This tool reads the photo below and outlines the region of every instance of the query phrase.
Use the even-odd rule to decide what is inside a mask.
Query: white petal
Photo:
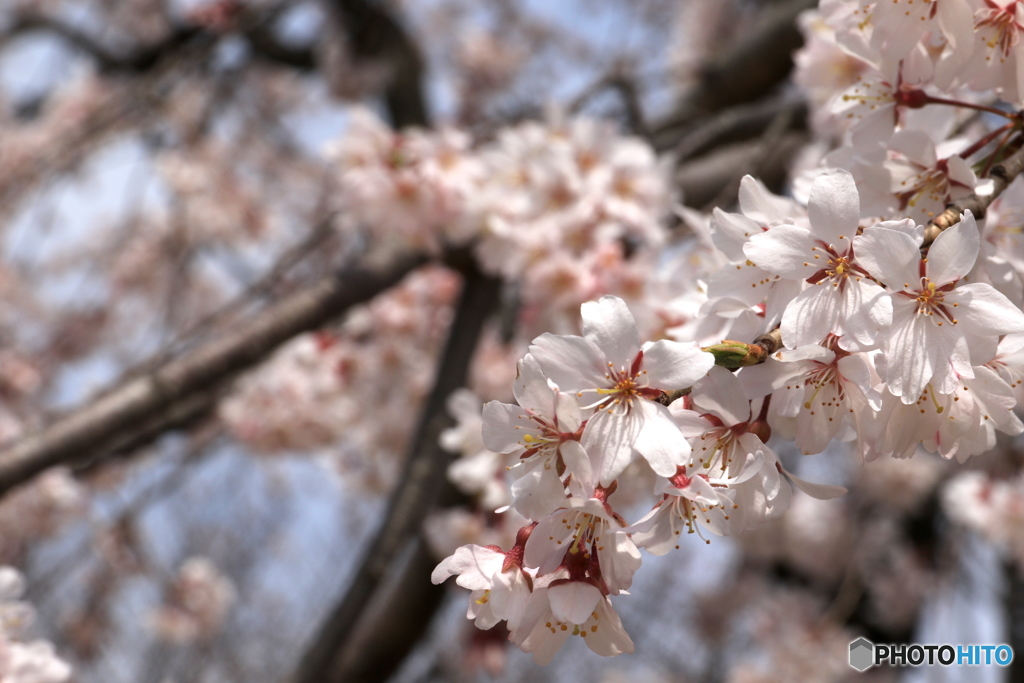
[[[935,240],[928,250],[927,277],[938,286],[957,280],[965,276],[973,267],[980,249],[980,235],[973,215],[968,211],[958,223],[942,232]]]
[[[513,393],[519,405],[541,415],[550,416],[552,405],[552,391],[538,361],[532,354],[526,354],[517,365],[517,376],[513,384]]]
[[[500,571],[506,555],[493,549],[475,545],[467,545],[457,549],[455,553],[439,563],[432,573],[431,579],[434,584],[439,584],[451,576],[457,575],[457,584],[470,590],[487,590],[491,588],[493,575]]]
[[[909,286],[917,286],[919,280],[920,253],[917,242],[909,235],[903,232],[875,226],[866,229],[863,234],[854,238],[854,246],[857,262],[873,276],[891,289],[898,291]]]
[[[537,360],[546,376],[554,381],[562,391],[574,392],[606,385],[605,375],[606,369],[604,354],[588,339],[576,336],[555,335],[546,333],[535,339],[530,347],[530,352]]]
[[[959,286],[945,296],[947,301],[960,304],[955,308],[951,309],[960,325],[967,325],[965,329],[974,334],[983,335],[994,335],[1024,332],[1024,314],[1003,295],[986,283],[973,283]]]
[[[711,222],[711,234],[715,247],[722,251],[731,262],[740,262],[746,258],[743,252],[743,246],[750,236],[762,232],[760,226],[752,220],[740,214],[728,213],[716,207]]]
[[[808,209],[811,225],[815,234],[828,244],[839,246],[840,237],[852,238],[856,233],[860,216],[860,206],[859,197],[853,177],[847,170],[835,169],[824,172],[815,178],[809,200]]]
[[[624,367],[629,368],[640,349],[640,339],[634,318],[623,300],[613,296],[605,296],[596,302],[586,302],[581,307],[584,337],[592,341],[616,367]]]
[[[704,351],[694,342],[682,343],[669,340],[660,340],[644,348],[642,369],[647,371],[651,387],[667,390],[690,387],[703,377],[715,364],[713,355]]]
[[[814,257],[815,249],[819,249],[815,236],[807,229],[791,225],[778,225],[767,231],[753,236],[744,248],[744,253],[757,267],[789,279],[802,280],[811,276],[825,265],[816,263]]]
[[[625,414],[613,414],[606,410],[600,410],[589,419],[584,429],[581,441],[583,447],[598,466],[601,485],[609,485],[632,461],[634,452],[633,446],[641,430],[644,420],[640,410],[631,410]]]
[[[595,653],[602,656],[614,656],[625,653],[634,653],[634,644],[623,627],[619,616],[612,606],[609,599],[605,597],[598,603],[596,611],[599,619],[589,621],[580,628],[586,628],[589,635],[584,639],[591,650]]]
[[[523,474],[513,482],[511,488],[516,510],[527,519],[538,520],[550,514],[555,510],[565,505],[566,498],[563,485],[552,463],[538,461],[525,468]]]
[[[747,174],[741,181],[738,195],[738,199],[741,210],[745,216],[766,226],[783,221],[795,216],[797,211],[795,204],[790,200],[773,194],[758,180]]]
[[[707,376],[696,385],[691,395],[694,404],[701,412],[710,413],[721,419],[725,425],[729,426],[745,422],[750,418],[750,404],[741,382],[734,374],[721,367],[714,367]]]
[[[581,581],[569,581],[551,586],[548,590],[552,613],[561,621],[571,624],[581,624],[587,621],[602,597],[601,591],[595,585]]]
[[[486,448],[497,453],[511,453],[525,449],[521,442],[525,434],[537,435],[537,425],[525,415],[525,411],[522,407],[490,400],[483,408],[483,421],[482,432],[483,442]]]
[[[665,477],[673,476],[676,472],[677,466],[685,464],[690,454],[690,446],[677,427],[666,407],[651,401],[640,401],[639,406],[643,414],[643,426],[633,446],[648,462],[655,473]],[[602,475],[602,484],[612,478]]]
[[[848,492],[844,487],[832,485],[820,484],[807,481],[799,478],[784,469],[783,471],[786,477],[799,489],[810,496],[819,500],[829,500],[843,495]]]
[[[591,494],[595,483],[592,462],[580,442],[570,440],[562,443],[558,450],[561,455],[566,468],[566,474],[571,474],[574,482],[583,486],[584,490],[588,489],[587,494]]]
[[[827,335],[837,329],[843,294],[827,280],[808,287],[787,306],[783,315],[781,327],[783,341],[787,348],[793,349],[798,347],[822,342]]]

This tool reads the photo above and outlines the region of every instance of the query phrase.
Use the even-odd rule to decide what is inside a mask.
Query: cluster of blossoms
[[[190,643],[199,640],[208,640],[219,632],[237,596],[234,584],[212,561],[204,557],[192,557],[184,562],[166,593],[164,603],[151,617],[151,626],[159,638],[173,643]]]
[[[999,480],[979,471],[967,471],[959,474],[945,484],[942,501],[945,511],[954,521],[978,533],[998,546],[1017,563],[1018,568],[1024,566],[1024,478],[1020,475],[1010,480]]]
[[[233,393],[220,406],[220,416],[238,439],[256,453],[269,454],[285,451],[333,453],[333,463],[344,473],[355,475],[364,487],[386,487],[408,436],[409,424],[378,423],[364,419],[371,404],[380,414],[412,412],[432,380],[432,358],[441,341],[458,281],[452,272],[432,267],[416,272],[392,290],[356,311],[337,329],[301,335],[284,346],[263,366],[241,379]],[[347,450],[339,453],[334,450],[344,440]],[[379,457],[364,459],[361,454],[371,452]]]
[[[633,317],[622,300],[610,296],[582,305],[582,336],[542,334],[521,361],[513,389],[518,405],[490,402],[483,409],[483,445],[512,460],[511,504],[527,521],[510,550],[472,545],[461,548],[436,568],[435,582],[457,574],[459,584],[474,591],[469,614],[482,629],[506,619],[511,639],[541,662],[549,661],[569,633],[583,635],[592,650],[606,656],[631,651],[633,645],[612,608],[611,598],[628,590],[641,561],[640,548],[659,556],[678,547],[681,533],[737,535],[787,511],[792,500],[791,484],[822,500],[841,494],[842,488],[804,482],[786,471],[768,442],[773,430],[792,438],[804,454],[821,453],[833,440],[849,442],[864,459],[912,456],[919,447],[962,461],[994,446],[996,432],[1022,433],[1024,426],[1014,413],[1024,312],[976,273],[982,236],[970,212],[925,246],[924,227],[909,219],[862,223],[857,187],[850,172],[828,169],[814,179],[806,209],[769,193],[749,176],[740,186],[741,213],[714,212],[710,236],[729,264],[707,275],[702,316],[722,318],[714,329],[762,336],[760,343],[685,339],[701,328],[683,325],[670,329],[675,338],[642,343]],[[630,525],[617,510],[653,492],[657,498],[651,511]]]
[[[331,156],[341,169],[338,179],[341,210],[356,225],[372,226],[375,235],[388,235],[387,246],[434,249],[471,243],[483,269],[521,284],[525,301],[574,307],[602,292],[619,291],[629,295],[629,280],[641,281],[643,265],[636,265],[632,274],[619,272],[629,266],[623,253],[639,246],[656,247],[665,241],[666,232],[660,220],[671,206],[670,185],[654,151],[641,140],[621,136],[610,123],[583,118],[548,123],[528,122],[500,130],[494,140],[474,148],[469,135],[452,129],[393,131],[364,110],[354,113],[348,134],[336,144]]]
[[[35,612],[31,605],[20,600],[25,588],[24,578],[17,570],[9,566],[0,566],[0,679],[6,683],[63,683],[71,679],[72,672],[71,667],[57,656],[51,642],[39,640],[26,642],[22,637],[24,631],[34,618]]]

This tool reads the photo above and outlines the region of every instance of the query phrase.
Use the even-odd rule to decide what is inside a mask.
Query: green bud
[[[701,349],[714,355],[716,365],[728,368],[737,368],[755,365],[762,363],[766,360],[767,354],[764,348],[758,345],[731,340],[725,340],[721,342]]]

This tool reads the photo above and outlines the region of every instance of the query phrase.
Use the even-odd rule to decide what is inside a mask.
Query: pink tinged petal
[[[588,493],[592,492],[595,483],[592,465],[589,457],[579,441],[565,441],[558,448],[566,468],[566,474],[572,475],[573,481],[590,489]]]
[[[944,296],[946,302],[959,304],[952,310],[959,325],[966,325],[965,330],[978,335],[997,335],[1024,332],[1024,314],[1005,296],[986,283],[972,283],[959,286]]]
[[[609,599],[605,596],[598,604],[596,610],[598,618],[590,620],[580,627],[587,630],[588,636],[584,638],[589,649],[600,656],[616,656],[624,653],[629,654],[634,652],[634,644],[623,627],[619,616],[612,606]]]
[[[787,279],[802,280],[810,277],[826,264],[812,258],[818,252],[812,251],[818,246],[816,237],[807,229],[791,225],[778,225],[765,232],[753,236],[744,248],[744,253],[757,267]]]
[[[554,381],[562,391],[573,392],[607,385],[606,374],[605,355],[590,340],[583,337],[556,335],[546,333],[535,339],[530,348],[530,354],[536,358],[546,376]]]
[[[603,597],[600,590],[592,584],[581,581],[570,581],[550,586],[548,592],[552,612],[556,618],[569,624],[581,624],[588,620],[598,603]]]
[[[963,60],[969,58],[973,39],[973,21],[974,17],[972,9],[966,0],[940,0],[937,9],[937,15],[941,31],[953,52],[962,55]]]
[[[711,423],[696,412],[683,408],[680,400],[667,407],[676,425],[685,438],[693,438],[698,437],[708,431],[712,427]]]
[[[827,243],[838,247],[842,238],[851,239],[856,233],[860,216],[860,206],[859,197],[853,177],[848,171],[837,169],[824,172],[815,178],[809,198],[808,213],[814,234]]]
[[[631,585],[633,576],[641,564],[641,555],[636,545],[626,532],[618,531],[609,535],[608,531],[602,540],[603,546],[599,546],[598,551],[601,566],[602,574],[606,581],[611,594],[616,595],[628,589]]]
[[[581,307],[584,337],[590,340],[601,350],[608,361],[614,364],[616,368],[623,367],[629,368],[640,349],[640,339],[634,318],[623,300],[613,296],[605,296],[596,302],[586,302]]]
[[[743,246],[752,235],[762,232],[761,227],[754,221],[740,214],[727,213],[716,207],[711,222],[711,234],[714,246],[724,253],[730,262],[737,262],[745,260]]]
[[[819,500],[827,500],[836,498],[846,494],[848,490],[843,487],[809,482],[800,478],[785,470],[782,471],[792,484],[808,495]]]
[[[721,419],[727,427],[747,421],[750,417],[750,404],[741,382],[734,374],[721,367],[715,367],[708,373],[707,377],[698,383],[691,394],[694,405],[704,413],[710,413]]]
[[[973,215],[967,210],[958,223],[942,232],[929,247],[926,273],[928,278],[938,287],[953,282],[965,276],[973,268],[980,249],[980,235]]]
[[[522,407],[503,403],[496,401],[491,401],[483,407],[483,419],[482,434],[485,447],[492,451],[499,453],[511,453],[524,450],[522,440],[526,434],[537,435],[537,424],[525,416],[526,411]]]
[[[947,158],[948,169],[949,171],[948,176],[951,182],[955,184],[951,189],[951,194],[965,194],[974,190],[977,183],[977,178],[971,166],[960,156],[955,155]]]
[[[943,394],[951,394],[959,387],[962,378],[974,378],[974,372],[970,362],[970,351],[966,339],[962,334],[944,326],[944,329],[936,330],[935,339],[939,346],[938,361],[931,381],[934,389]]]
[[[866,229],[863,234],[854,238],[854,246],[858,264],[891,289],[898,291],[907,287],[916,287],[919,282],[919,273],[920,253],[917,242],[909,235],[903,232],[874,226]]]
[[[509,571],[497,573],[494,578],[495,582],[491,595],[493,611],[506,621],[509,631],[517,629],[524,615],[530,591],[523,573],[520,569],[514,568]]]
[[[782,317],[781,330],[784,344],[790,348],[819,343],[830,333],[836,330],[842,303],[843,293],[829,282],[825,281],[821,284],[809,286],[788,305]]]
[[[474,621],[474,625],[479,629],[484,630],[489,630],[502,620],[495,612],[491,600],[491,596],[484,591],[473,591],[470,595],[467,613],[467,617]]]
[[[933,375],[938,359],[939,342],[936,338],[934,323],[925,315],[916,314],[917,303],[902,298],[894,303],[894,321],[886,349],[887,369],[887,382],[890,392],[901,397],[902,403],[909,405],[916,401]]]
[[[715,364],[713,355],[704,351],[694,342],[681,343],[669,340],[662,340],[652,343],[644,349],[642,369],[647,372],[651,387],[666,390],[690,387],[704,376]]]
[[[744,434],[738,439],[741,450],[744,454],[756,454],[761,458],[762,466],[759,472],[765,498],[769,501],[773,500],[783,488],[782,481],[776,466],[778,459],[775,453],[769,449],[755,436],[751,434]]]
[[[640,410],[631,408],[626,414],[614,414],[607,410],[600,410],[589,419],[582,435],[581,444],[597,466],[601,484],[607,486],[632,462],[634,455],[634,444],[644,424],[644,417]]]
[[[559,391],[554,393],[554,415],[556,419],[556,425],[559,431],[565,433],[575,433],[583,422],[583,417],[579,405],[573,396],[568,395],[564,392]]]
[[[753,399],[765,396],[781,388],[804,371],[800,363],[784,363],[770,357],[765,363],[741,369],[735,375],[740,382],[746,395]]]
[[[529,567],[537,567],[539,575],[553,572],[561,563],[569,547],[574,532],[572,528],[567,529],[563,519],[567,519],[572,513],[566,510],[559,510],[540,520],[527,541],[524,554],[524,564]]]
[[[851,384],[866,397],[871,408],[877,411],[881,406],[881,396],[873,385],[873,377],[869,363],[868,356],[861,354],[853,354],[840,359],[837,363],[837,367],[844,380],[845,387],[849,390]]]
[[[464,588],[471,590],[487,590],[491,588],[493,575],[500,571],[505,559],[505,554],[489,548],[475,545],[467,545],[457,549],[455,553],[439,563],[432,573],[431,579],[434,584],[439,584],[451,576],[458,576],[456,583]]]
[[[668,477],[675,474],[677,466],[685,464],[689,457],[691,450],[689,444],[679,430],[665,406],[651,401],[640,401],[638,407],[642,413],[643,425],[633,446],[647,461],[655,473],[661,476]],[[602,483],[610,482],[613,478],[602,473]]]
[[[563,485],[554,468],[554,464],[539,461],[531,464],[523,474],[512,483],[511,488],[516,510],[526,518],[532,520],[540,519],[550,514],[556,509],[565,505],[566,498]]]
[[[808,455],[822,452],[837,433],[842,423],[839,411],[846,408],[839,402],[838,393],[834,385],[831,383],[818,389],[814,399],[810,400],[806,391],[797,418],[796,442],[802,453]]]
[[[536,413],[550,417],[552,406],[552,396],[553,392],[539,364],[534,356],[528,354],[517,363],[517,376],[513,384],[513,393],[519,405]]]
[[[748,454],[744,463],[739,472],[728,480],[729,485],[735,485],[743,483],[751,479],[759,473],[764,465],[765,457],[763,451],[758,450]]]
[[[926,132],[916,129],[906,129],[897,132],[893,135],[888,144],[888,148],[892,151],[901,154],[916,165],[926,168],[933,168],[938,161],[934,142]]]
[[[841,329],[844,334],[843,340],[850,338],[862,347],[873,345],[879,331],[888,328],[892,321],[892,304],[890,295],[880,286],[865,279],[860,280],[848,279],[843,293],[841,314]]]
[[[673,528],[672,516],[676,515],[675,507],[678,503],[675,497],[671,497],[655,508],[629,528],[632,534],[632,539],[636,546],[644,548],[653,555],[660,556],[668,553],[679,543]]]

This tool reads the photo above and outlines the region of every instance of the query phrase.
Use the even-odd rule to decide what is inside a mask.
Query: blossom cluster
[[[762,343],[685,338],[701,328],[683,325],[670,329],[676,338],[642,342],[635,320],[622,300],[611,296],[582,305],[582,336],[543,334],[519,363],[514,392],[518,405],[490,402],[482,410],[483,445],[510,459],[512,507],[527,520],[511,549],[465,545],[436,568],[435,582],[457,574],[459,584],[474,591],[469,614],[482,629],[506,619],[511,639],[541,662],[549,661],[568,634],[583,634],[592,650],[606,656],[631,651],[632,645],[612,607],[611,598],[627,591],[641,562],[640,548],[658,556],[679,547],[681,533],[733,535],[753,529],[791,507],[792,485],[821,500],[840,495],[842,488],[805,482],[786,471],[769,442],[773,430],[791,438],[805,455],[823,452],[833,440],[847,442],[865,459],[912,456],[920,447],[960,461],[993,447],[997,431],[1019,435],[1024,426],[1014,412],[1024,312],[976,273],[982,235],[970,211],[926,246],[923,227],[909,219],[862,222],[857,186],[850,172],[826,169],[814,180],[806,208],[771,194],[749,176],[740,187],[740,213],[714,212],[709,236],[728,264],[707,275],[702,316],[722,318],[709,329],[760,336]],[[647,514],[630,524],[617,509],[653,493],[656,501]],[[768,356],[765,345],[774,339],[781,348]],[[452,472],[468,468],[462,459]]]
[[[585,118],[524,123],[501,129],[494,140],[475,147],[469,135],[455,129],[393,131],[368,112],[355,111],[347,134],[332,148],[331,157],[339,168],[338,179],[340,208],[356,226],[373,226],[373,235],[386,235],[388,247],[438,249],[471,243],[483,269],[521,283],[526,301],[554,300],[577,306],[598,293],[617,289],[614,274],[622,267],[623,249],[663,244],[667,233],[661,220],[672,204],[666,173],[651,148],[639,139],[621,136],[611,123]]]
[[[72,668],[56,655],[52,643],[42,640],[26,641],[21,637],[34,618],[35,612],[30,604],[20,600],[25,589],[24,576],[11,566],[0,566],[0,679],[7,683],[63,683],[71,678]]]
[[[186,560],[181,566],[165,596],[164,604],[151,616],[151,626],[160,639],[179,644],[211,639],[218,634],[238,594],[233,582],[207,557],[193,557]]]

